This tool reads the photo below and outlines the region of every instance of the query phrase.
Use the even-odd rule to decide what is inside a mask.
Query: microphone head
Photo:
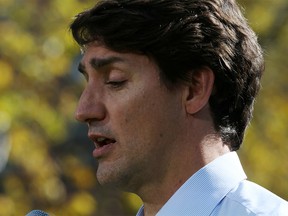
[[[26,215],[27,216],[49,216],[49,214],[43,211],[39,210],[33,210]]]

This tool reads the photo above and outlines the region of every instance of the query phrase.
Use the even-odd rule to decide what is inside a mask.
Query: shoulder
[[[225,215],[242,216],[246,215],[253,216],[288,216],[288,202],[279,197],[266,189],[252,182],[244,180],[235,188],[229,192],[226,196],[215,209],[214,215]]]

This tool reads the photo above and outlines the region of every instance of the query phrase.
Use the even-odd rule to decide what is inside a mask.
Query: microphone
[[[33,210],[26,215],[27,216],[49,216],[49,214],[41,210]]]

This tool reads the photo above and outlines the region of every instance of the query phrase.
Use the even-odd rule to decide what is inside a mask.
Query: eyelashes
[[[113,80],[109,80],[104,83],[113,89],[119,89],[123,88],[126,84],[127,82],[127,80],[121,80],[117,81],[119,80],[115,81]]]

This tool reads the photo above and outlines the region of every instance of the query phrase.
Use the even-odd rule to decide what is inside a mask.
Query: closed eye
[[[125,83],[126,85],[127,80],[122,80],[120,81],[108,81],[105,83],[111,87],[111,88],[116,89],[123,87],[124,87]]]

